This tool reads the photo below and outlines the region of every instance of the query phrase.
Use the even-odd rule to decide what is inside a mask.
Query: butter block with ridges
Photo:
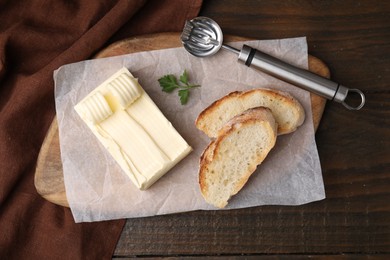
[[[138,82],[126,68],[122,68],[90,93],[76,105],[75,109],[81,118],[133,182],[139,189],[143,190],[148,188],[180,161],[190,153],[192,149],[171,124],[143,89]]]

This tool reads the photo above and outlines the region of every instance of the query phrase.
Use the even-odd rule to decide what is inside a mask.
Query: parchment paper
[[[303,125],[294,133],[278,137],[277,144],[240,192],[231,199],[226,209],[240,208],[263,205],[298,205],[318,200],[324,199],[325,195],[320,164],[314,136],[309,93],[305,91],[238,63],[236,54],[222,50],[212,57],[202,58],[193,57],[182,48],[174,48],[163,50],[146,52],[80,62],[63,66],[54,72],[56,109],[59,128],[61,153],[67,198],[76,223],[124,218],[141,217],[197,210],[211,210],[216,208],[207,204],[202,197],[198,185],[198,169],[199,157],[209,142],[209,138],[194,126],[195,119],[202,110],[217,99],[233,91],[262,87],[277,89],[289,92],[303,104],[307,116]],[[168,119],[178,131],[193,148],[194,151],[146,191],[139,191],[112,158],[74,111],[73,107],[93,89],[123,66],[129,69]],[[248,45],[280,58],[302,68],[307,68],[307,46],[305,37],[289,39],[245,42]],[[202,84],[200,88],[192,89],[188,105],[181,105],[177,93],[169,94],[162,92],[157,80],[162,76],[168,74],[180,75],[186,68],[192,83]],[[240,49],[244,42],[229,44]]]

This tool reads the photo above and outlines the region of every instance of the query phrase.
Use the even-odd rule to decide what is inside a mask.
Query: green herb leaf
[[[188,75],[186,70],[185,69],[183,73],[180,77],[180,82],[182,82],[184,84],[188,85]]]
[[[189,81],[189,77],[187,72],[185,69],[183,73],[179,78],[179,83],[176,77],[172,74],[166,75],[157,80],[162,88],[162,91],[169,93],[173,92],[176,89],[178,89],[178,95],[180,99],[182,105],[186,104],[188,102],[189,94],[190,89],[193,88],[200,87],[200,85],[190,85]]]
[[[184,105],[188,102],[189,93],[189,89],[181,89],[183,90],[179,90],[178,93],[178,94],[180,98],[181,104]]]
[[[175,76],[171,74],[164,76],[158,80],[161,87],[164,92],[168,92],[169,93],[174,91],[174,89],[181,87],[177,84],[177,80]]]

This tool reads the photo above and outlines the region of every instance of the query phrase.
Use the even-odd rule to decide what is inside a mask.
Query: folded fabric
[[[34,174],[36,162],[42,142],[55,114],[53,71],[62,65],[90,58],[95,53],[111,42],[133,35],[169,31],[180,31],[186,19],[195,17],[201,8],[202,0],[176,0],[90,1],[86,0],[74,1],[39,1],[1,1],[0,7],[0,170],[0,259],[111,259],[114,249],[126,220],[75,224],[70,210],[50,203],[39,196],[34,188]]]

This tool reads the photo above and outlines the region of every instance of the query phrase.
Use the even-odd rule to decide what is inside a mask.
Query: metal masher
[[[330,100],[338,102],[344,105],[348,110],[359,110],[365,105],[365,95],[358,89],[350,89],[340,84],[303,69],[298,68],[249,46],[245,45],[239,50],[230,46],[223,44],[223,35],[220,26],[213,20],[207,17],[198,17],[186,22],[181,36],[181,40],[185,49],[191,54],[197,57],[204,57],[212,55],[218,52],[222,48],[230,51],[238,55],[238,60],[249,67],[253,67],[268,74],[302,88]],[[345,101],[349,93],[354,92],[360,95],[361,101],[359,105],[354,106],[348,105]]]

